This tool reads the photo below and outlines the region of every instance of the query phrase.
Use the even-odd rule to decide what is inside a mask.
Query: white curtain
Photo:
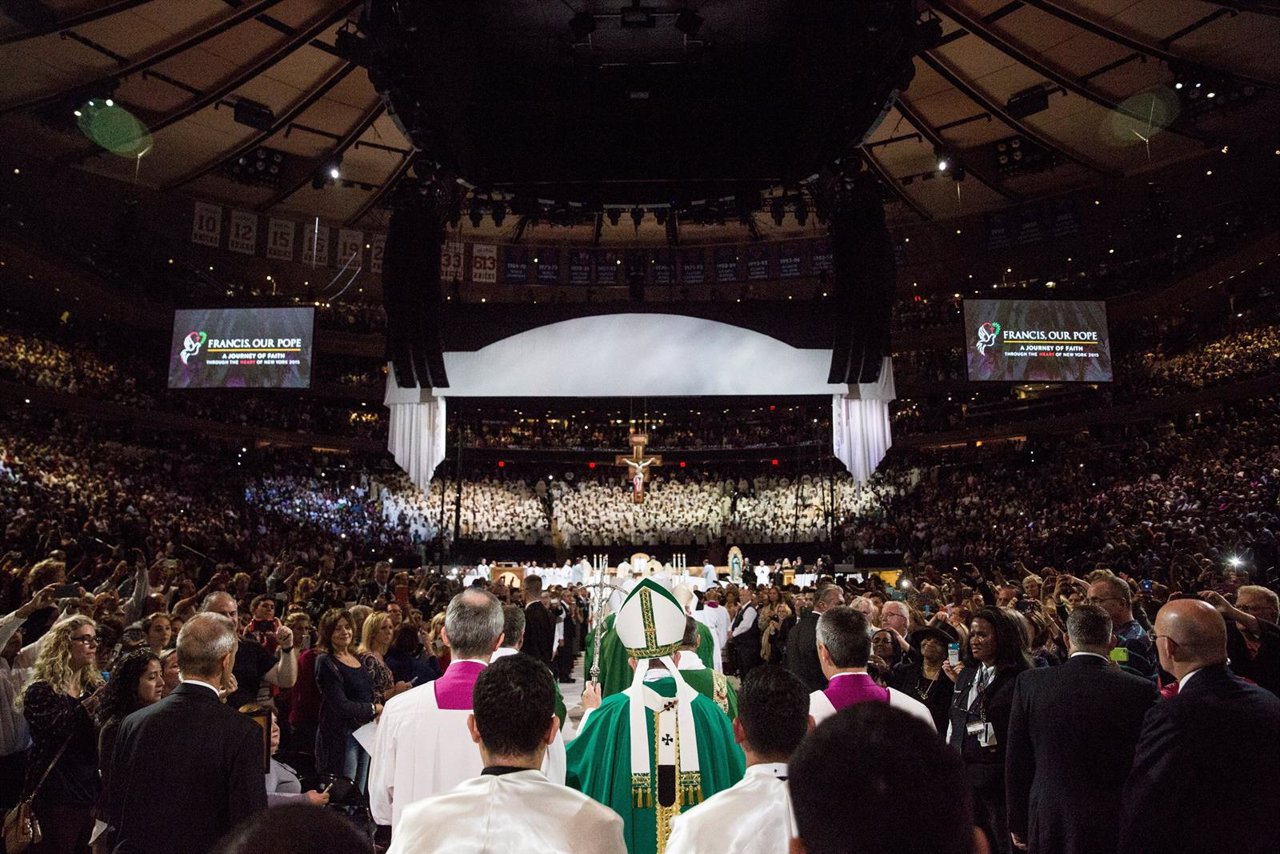
[[[833,395],[833,455],[840,460],[859,483],[867,481],[882,460],[892,443],[888,403],[896,397],[891,360],[885,357],[879,381],[872,384],[849,385],[849,393]]]
[[[428,390],[414,388],[404,389],[397,386],[392,369],[388,377],[384,402],[390,413],[388,448],[399,466],[407,472],[413,482],[424,491],[428,490],[429,483],[436,468],[444,459],[446,451],[446,408],[444,398],[436,397]]]

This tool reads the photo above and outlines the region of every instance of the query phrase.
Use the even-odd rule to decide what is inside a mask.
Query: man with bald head
[[[1193,598],[1170,601],[1158,613],[1155,625],[1156,646],[1161,666],[1179,681],[1179,694],[1157,704],[1148,712],[1124,793],[1120,852],[1280,852],[1280,698],[1235,676],[1227,666],[1227,634],[1223,618],[1210,604]]]

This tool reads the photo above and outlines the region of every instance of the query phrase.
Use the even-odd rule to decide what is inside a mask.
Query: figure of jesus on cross
[[[641,433],[632,433],[630,437],[632,452],[631,456],[617,455],[615,465],[624,465],[628,467],[633,486],[632,498],[634,504],[644,503],[644,484],[649,478],[649,468],[653,466],[662,466],[661,456],[653,455],[645,456],[645,448],[647,441],[647,434]]]

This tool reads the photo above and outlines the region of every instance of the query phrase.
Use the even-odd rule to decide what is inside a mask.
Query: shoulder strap
[[[75,735],[69,736],[59,749],[32,790],[28,800],[33,800],[36,796],[46,781],[53,768],[61,758]]]

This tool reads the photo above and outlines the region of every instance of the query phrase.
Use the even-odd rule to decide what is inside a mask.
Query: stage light
[[[507,207],[504,202],[498,201],[492,203],[491,213],[495,226],[501,227],[507,213]]]
[[[704,22],[704,19],[693,10],[686,9],[679,12],[675,21],[675,28],[689,38],[695,38]]]
[[[1177,90],[1181,90],[1183,87],[1183,82],[1179,81],[1175,83],[1174,88]]]
[[[483,217],[483,210],[479,199],[473,198],[470,203],[468,215],[469,220],[473,227],[478,228],[481,224]]]
[[[770,206],[771,217],[776,226],[782,227],[785,215],[785,203],[783,198],[779,196],[773,199]]]
[[[645,213],[643,209],[638,206],[634,206],[629,213],[634,226],[637,231],[643,221]]]
[[[114,107],[114,100],[108,97],[105,101],[105,105],[108,107]],[[1212,92],[1208,97],[1213,97]]]
[[[331,179],[336,180],[341,177],[340,167],[334,165],[329,167],[328,174]]]
[[[619,226],[621,215],[621,209],[617,208],[608,208],[606,211],[606,215],[611,226]]]
[[[83,114],[81,110],[77,109],[73,111],[73,113],[74,117],[79,118],[83,116]]]
[[[936,167],[937,171],[943,172],[947,171],[950,165],[950,162],[946,156],[939,156],[937,162]]]

